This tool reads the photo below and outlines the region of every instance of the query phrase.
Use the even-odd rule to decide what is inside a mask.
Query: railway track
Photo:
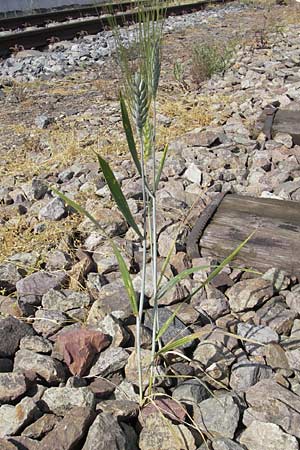
[[[133,0],[129,0],[127,1],[121,1],[117,4],[111,3],[106,3],[96,4],[92,6],[87,6],[59,9],[61,10],[41,11],[35,11],[34,13],[27,15],[19,15],[12,17],[0,18],[0,31],[6,31],[21,30],[28,27],[34,26],[43,27],[52,22],[65,22],[71,19],[75,19],[101,15],[109,8],[114,13],[122,12],[132,8]]]
[[[98,8],[94,6],[89,8],[85,7],[72,10],[67,10],[55,11],[44,14],[42,19],[40,14],[15,18],[0,20],[0,29],[5,28],[11,19],[11,28],[17,27],[17,25],[29,23],[31,27],[38,24],[37,28],[18,31],[7,32],[0,37],[0,57],[6,57],[11,53],[17,50],[24,49],[40,49],[46,47],[49,43],[64,40],[68,40],[88,34],[95,34],[110,27],[111,22],[109,14],[107,14],[107,4],[105,9],[104,5],[100,5]],[[203,0],[176,5],[162,6],[167,16],[184,14],[198,11],[214,4],[225,3],[233,0]],[[132,2],[120,2],[117,4],[110,4],[111,11],[114,15],[114,22],[121,25],[135,22],[137,15],[133,8],[129,9],[132,5]],[[49,21],[50,14],[55,22],[45,27],[45,23]],[[90,17],[85,18],[84,14],[94,14]],[[79,20],[68,20],[69,17]],[[60,21],[64,21],[61,23],[56,23]]]

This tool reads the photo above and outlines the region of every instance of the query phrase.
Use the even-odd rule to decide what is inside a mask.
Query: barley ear
[[[156,96],[158,88],[160,76],[161,66],[161,53],[160,40],[157,40],[153,49],[153,62],[152,60],[153,68],[152,91],[152,94],[155,99],[157,97]]]
[[[143,129],[144,151],[145,162],[146,161],[148,160],[152,153],[152,149],[153,131],[153,126],[148,117],[145,123],[145,125]]]
[[[143,129],[147,119],[149,107],[148,90],[145,82],[142,77],[140,73],[136,73],[133,82],[133,102],[132,113],[135,120],[136,126],[140,133]]]

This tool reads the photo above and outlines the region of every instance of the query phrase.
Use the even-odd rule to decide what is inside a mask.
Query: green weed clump
[[[222,74],[230,67],[234,52],[234,45],[230,44],[224,47],[214,43],[204,43],[202,44],[198,44],[193,47],[192,54],[192,66],[191,71],[193,79],[196,83],[200,83],[206,80],[211,78],[215,74]]]

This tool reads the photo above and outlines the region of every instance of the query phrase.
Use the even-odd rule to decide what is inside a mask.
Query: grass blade
[[[128,147],[129,149],[134,162],[139,173],[141,176],[142,170],[141,172],[141,167],[137,152],[135,141],[128,113],[125,100],[121,92],[120,93],[120,101],[122,120],[123,126],[126,136]]]
[[[135,292],[133,286],[131,277],[123,257],[118,248],[112,240],[112,242],[113,250],[118,262],[120,271],[125,288],[127,292],[128,298],[134,315],[137,316],[138,314],[138,306]]]
[[[175,310],[172,314],[165,322],[161,327],[158,332],[156,336],[156,340],[158,341],[165,333],[168,329],[171,324],[179,312],[181,308],[183,305],[183,303],[181,303]]]
[[[197,288],[192,292],[188,298],[190,299],[201,289],[213,280],[223,269],[223,268],[231,262],[254,235],[255,231],[253,231],[233,252],[220,263],[220,265],[215,268],[204,282]]]
[[[134,315],[138,315],[138,307],[135,293],[132,282],[131,277],[123,257],[118,248],[111,238],[107,234],[94,217],[85,209],[58,190],[52,186],[51,190],[56,194],[70,206],[79,213],[85,216],[104,233],[110,242],[112,246],[115,255],[117,259],[121,274],[124,285],[126,289],[131,306]]]
[[[50,189],[70,206],[79,213],[85,216],[98,228],[104,233],[107,238],[107,234],[103,228],[99,223],[87,210],[71,199],[65,195],[60,191],[53,187]]]
[[[168,150],[168,145],[165,145],[163,152],[163,153],[158,169],[155,181],[155,190],[159,189],[158,188],[159,183],[161,178],[161,176],[165,162]]]
[[[160,288],[157,294],[157,298],[158,300],[162,298],[170,289],[177,285],[177,284],[188,276],[201,270],[209,269],[210,268],[209,264],[204,266],[199,266],[190,268],[183,271],[172,278],[165,284]]]
[[[99,155],[97,155],[98,157],[99,164],[103,173],[109,188],[114,199],[119,209],[128,223],[135,231],[141,239],[144,239],[132,215],[127,202],[117,181],[108,163]]]
[[[191,335],[186,336],[173,340],[169,342],[159,350],[158,349],[157,355],[160,355],[168,352],[174,350],[178,349],[178,348],[199,338],[201,334],[201,332],[196,332],[194,333],[189,334]]]

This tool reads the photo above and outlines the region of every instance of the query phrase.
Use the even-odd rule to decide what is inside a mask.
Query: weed
[[[198,84],[210,78],[215,74],[220,74],[224,73],[226,69],[230,67],[231,62],[234,52],[234,46],[230,44],[224,47],[221,46],[214,43],[210,44],[206,43],[195,45],[192,52],[192,67],[191,71],[193,79]]]
[[[184,78],[184,72],[185,68],[183,64],[178,60],[174,63],[173,70],[173,74],[176,81],[183,90],[185,90],[187,89],[187,85]]]
[[[5,88],[5,91],[10,95],[12,100],[15,102],[20,103],[25,101],[28,97],[28,88],[26,84],[27,83],[16,82],[18,81],[13,81],[12,86],[8,88]]]

